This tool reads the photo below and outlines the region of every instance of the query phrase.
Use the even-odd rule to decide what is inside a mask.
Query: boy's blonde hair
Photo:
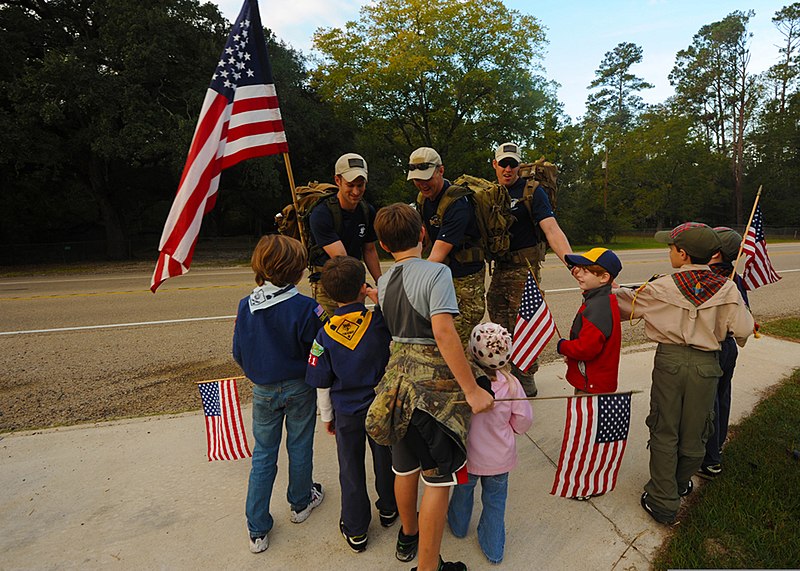
[[[292,284],[296,284],[300,281],[307,263],[307,252],[301,242],[293,238],[277,234],[270,234],[262,237],[254,248],[251,259],[251,267],[255,273],[255,282],[260,286],[268,281],[279,288]]]
[[[374,229],[379,240],[390,253],[405,251],[418,245],[422,223],[421,217],[417,210],[407,204],[395,203],[379,209],[374,222]]]

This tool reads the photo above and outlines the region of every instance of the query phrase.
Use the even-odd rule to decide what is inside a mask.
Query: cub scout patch
[[[309,355],[308,360],[308,364],[313,367],[316,367],[318,362],[318,358],[323,354],[325,350],[323,346],[321,345],[315,340],[312,345]]]
[[[331,338],[351,350],[354,350],[362,338],[370,323],[372,316],[372,312],[366,310],[340,315],[335,315],[331,317],[325,326],[325,330]]]

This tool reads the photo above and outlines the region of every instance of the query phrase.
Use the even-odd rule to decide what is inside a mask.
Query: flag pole
[[[565,395],[537,397],[512,397],[495,399],[495,402],[523,401],[546,400],[552,400],[574,398],[580,398],[600,396],[610,396],[642,393],[645,391],[639,390],[607,393],[599,393],[593,394],[589,393],[585,393],[570,395]],[[463,404],[468,402],[465,400],[460,400],[456,401],[452,401],[456,404]]]
[[[740,259],[747,236],[749,232],[760,197],[763,185],[760,185],[757,193],[755,199],[747,225],[743,234],[738,253],[733,265],[733,269],[729,279],[733,280],[736,273],[736,268]]]
[[[247,378],[244,376],[236,376],[234,377],[227,377],[216,379],[199,381],[195,381],[195,384],[205,384],[209,383],[222,381],[227,380],[239,380]]]
[[[296,187],[293,175],[290,158],[288,152],[283,152],[283,156],[289,182],[295,214],[297,218],[297,225],[300,237],[300,240],[304,247],[308,248],[307,244],[308,240],[304,233],[303,226],[299,218],[299,208],[296,193]]]
[[[529,261],[527,258],[524,258],[526,262],[529,271],[537,287],[537,288],[544,297],[544,293],[539,284],[536,278],[535,274]],[[563,338],[563,336],[561,335],[554,317],[553,317],[552,321],[556,332],[559,338]]]

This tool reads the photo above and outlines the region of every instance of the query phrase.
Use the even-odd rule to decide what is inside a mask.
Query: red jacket
[[[557,351],[567,357],[567,380],[574,388],[591,393],[602,393],[615,392],[617,388],[621,342],[621,329],[620,316],[616,298],[611,292],[610,284],[583,292],[583,302],[573,322],[570,332],[570,340],[559,340]]]

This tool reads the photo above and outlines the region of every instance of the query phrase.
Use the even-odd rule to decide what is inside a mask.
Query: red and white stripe
[[[233,378],[216,382],[219,392],[221,416],[206,416],[206,427],[208,460],[235,460],[249,457],[252,455],[248,445],[242,417],[236,382]]]
[[[546,303],[542,303],[529,321],[518,315],[513,336],[513,344],[511,357],[512,363],[522,371],[527,371],[553,336],[555,332],[555,323]]]
[[[777,273],[771,263],[764,240],[757,240],[755,231],[751,226],[746,237],[743,252],[746,257],[745,266],[742,277],[746,290],[750,291],[762,286],[777,282],[782,278]]]
[[[163,231],[159,247],[160,255],[152,278],[150,290],[154,292],[164,280],[188,272],[203,216],[214,208],[221,171],[249,158],[287,152],[288,147],[274,86],[274,84],[238,87],[231,103],[222,95],[213,89],[208,89],[201,111],[177,193]]]
[[[587,496],[603,494],[614,489],[627,440],[623,440],[606,443],[596,443],[598,415],[597,397],[568,398],[566,425],[560,459],[551,494],[563,497]]]

